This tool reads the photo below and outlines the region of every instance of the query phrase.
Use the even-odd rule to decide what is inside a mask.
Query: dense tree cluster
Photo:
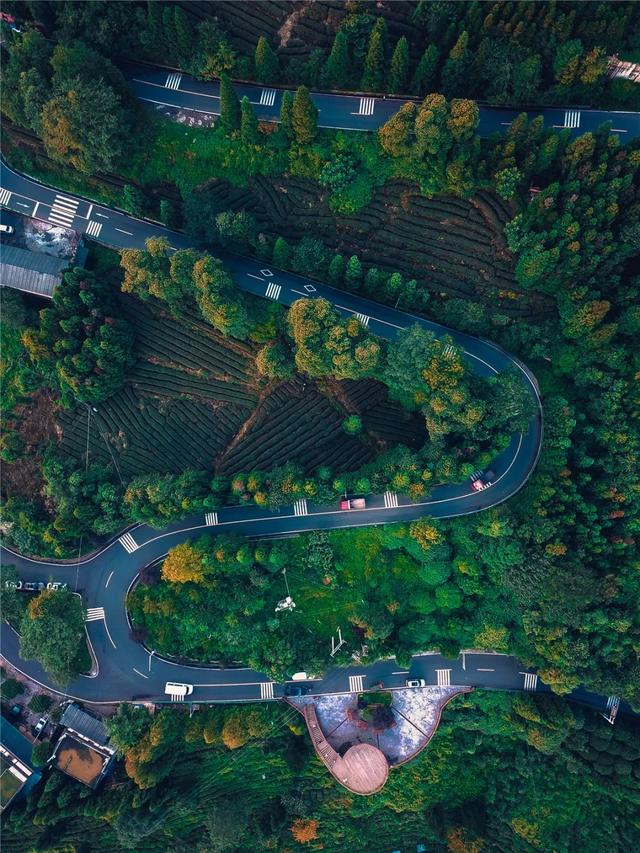
[[[168,708],[153,715],[123,706],[109,724],[112,740],[125,759],[116,769],[116,784],[91,792],[61,773],[53,773],[28,799],[13,806],[3,822],[3,846],[11,851],[48,845],[80,847],[89,836],[97,853],[138,849],[167,849],[186,844],[196,849],[240,853],[247,848],[304,851],[316,844],[331,852],[364,847],[375,853],[425,844],[451,851],[503,850],[512,853],[530,849],[567,849],[567,837],[586,853],[638,847],[638,754],[633,724],[620,718],[611,728],[595,713],[550,698],[479,692],[455,699],[445,710],[440,726],[426,750],[406,766],[393,769],[383,792],[364,801],[349,794],[330,778],[316,756],[299,718],[274,704],[203,707],[191,716]]]
[[[41,310],[39,329],[26,329],[22,336],[23,343],[30,357],[39,369],[57,384],[63,396],[78,401],[95,404],[114,393],[123,383],[125,372],[132,365],[133,332],[129,323],[118,316],[115,297],[109,283],[87,271],[76,268],[64,273],[62,282],[55,290],[51,307]]]
[[[135,119],[135,103],[120,71],[107,59],[81,42],[52,46],[38,31],[28,31],[19,35],[11,32],[10,58],[3,70],[3,111],[11,120],[40,134],[50,157],[84,172],[113,171],[120,163],[130,140]]]
[[[84,623],[85,615],[81,598],[69,591],[44,590],[39,594],[31,599],[19,625],[20,637],[20,654],[25,659],[36,659],[41,663],[57,684],[64,686],[82,671],[88,671],[90,664],[87,649]]]
[[[204,319],[225,335],[243,338],[248,334],[249,324],[244,297],[236,287],[221,261],[211,256],[189,249],[173,252],[165,238],[151,238],[147,241],[146,250],[126,250],[122,252],[122,266],[125,272],[122,288],[123,292],[132,293],[143,299],[154,297],[166,303],[173,314],[180,314],[197,305]]]

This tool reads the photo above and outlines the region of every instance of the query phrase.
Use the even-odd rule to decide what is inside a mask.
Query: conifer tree
[[[258,82],[265,83],[272,83],[277,79],[279,70],[279,61],[277,56],[272,49],[267,40],[264,36],[260,36],[255,51],[255,60],[256,78]]]
[[[241,103],[241,139],[246,144],[255,144],[259,141],[258,124],[258,120],[254,112],[248,97],[244,96]]]
[[[439,55],[438,48],[433,44],[429,44],[422,56],[417,66],[410,84],[410,93],[416,95],[423,95],[431,92],[436,91],[437,75]]]
[[[317,133],[317,121],[318,111],[311,98],[308,88],[304,86],[300,86],[297,90],[293,101],[292,112],[292,125],[295,136],[297,142],[304,144],[309,143],[314,139]]]
[[[354,255],[348,259],[345,274],[345,285],[351,290],[356,290],[359,288],[362,278],[362,266],[358,256]]]
[[[407,39],[403,36],[398,41],[394,50],[391,61],[388,82],[388,90],[393,94],[403,93],[406,89],[409,67],[409,51]]]
[[[288,268],[291,258],[291,248],[285,239],[281,236],[276,239],[273,247],[272,260],[274,265],[284,269]]]
[[[384,18],[378,18],[370,36],[362,80],[362,86],[364,90],[382,91],[385,73],[385,49],[386,23]]]
[[[335,254],[330,263],[328,270],[328,279],[330,284],[335,285],[339,285],[344,281],[345,267],[346,266],[344,257],[340,254]]]
[[[280,124],[286,136],[293,139],[293,123],[292,119],[293,107],[293,97],[289,91],[285,91],[282,99],[280,111]]]
[[[165,6],[163,10],[162,20],[163,26],[163,36],[165,48],[167,55],[172,58],[176,56],[176,48],[177,36],[174,9],[170,6]]]
[[[240,124],[240,104],[228,74],[222,74],[220,78],[220,124],[227,133],[238,129]]]
[[[472,60],[472,55],[468,48],[468,35],[466,31],[463,31],[450,52],[442,74],[442,84],[441,88],[446,97],[450,98],[461,92],[464,88],[467,82],[467,78],[471,68]]]
[[[193,32],[188,17],[181,6],[175,6],[174,11],[174,15],[177,55],[181,61],[188,61],[192,50]]]
[[[349,68],[348,45],[346,35],[340,29],[335,36],[331,51],[327,59],[325,67],[325,74],[329,86],[340,89],[347,85]]]

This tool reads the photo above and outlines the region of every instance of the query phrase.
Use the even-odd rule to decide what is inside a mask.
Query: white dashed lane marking
[[[181,81],[182,77],[182,73],[174,73],[168,75],[165,85],[165,88],[175,90],[179,88]]]
[[[262,106],[272,107],[274,105],[276,96],[277,93],[275,89],[264,89],[261,94],[259,105]]]
[[[105,618],[105,612],[103,607],[97,607],[93,608],[88,608],[87,611],[86,622],[100,620]]]
[[[273,688],[274,686],[274,682],[261,682],[260,685],[260,699],[274,699],[274,694]]]
[[[357,112],[351,114],[358,115],[363,115],[368,116],[373,114],[375,106],[375,98],[360,98],[359,108]]]
[[[128,532],[121,536],[118,540],[123,547],[128,553],[132,553],[138,549],[138,544],[130,533]]]
[[[49,217],[49,222],[66,227],[71,227],[77,211],[79,200],[73,199],[57,194],[51,207],[51,211]]]
[[[294,503],[294,516],[306,516],[308,513],[307,501],[305,499],[301,499]]]
[[[437,685],[441,687],[450,686],[451,682],[450,680],[451,674],[451,669],[436,669]]]
[[[349,676],[349,691],[353,693],[361,692],[364,688],[364,683],[365,675],[357,675],[355,676]]]
[[[580,111],[574,110],[567,110],[565,114],[564,126],[568,128],[578,128],[580,125],[580,121],[581,115]]]
[[[100,233],[102,228],[102,224],[94,221],[90,221],[87,226],[86,233],[90,236],[97,237]]]

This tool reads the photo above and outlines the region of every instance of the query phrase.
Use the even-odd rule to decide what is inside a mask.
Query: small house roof
[[[43,296],[52,297],[54,289],[61,279],[62,271],[71,264],[69,260],[27,250],[19,247],[8,245],[3,245],[0,252],[0,286],[6,286]]]

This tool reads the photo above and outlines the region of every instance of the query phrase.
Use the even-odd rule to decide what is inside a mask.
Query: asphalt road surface
[[[341,511],[337,505],[317,506],[304,502],[274,512],[255,507],[223,507],[216,512],[181,520],[160,531],[142,525],[131,528],[95,555],[72,564],[30,559],[2,548],[2,560],[16,565],[23,581],[62,580],[81,593],[88,613],[87,631],[97,667],[94,676],[82,676],[66,687],[66,694],[85,701],[110,702],[121,700],[165,700],[164,687],[166,680],[194,684],[193,702],[270,700],[282,696],[285,688],[248,669],[189,666],[164,660],[132,639],[125,604],[127,592],[141,569],[184,540],[209,532],[233,531],[243,535],[264,536],[411,520],[422,516],[449,517],[476,512],[507,500],[522,487],[537,463],[542,437],[542,409],[535,378],[523,364],[489,341],[464,335],[427,320],[331,288],[321,283],[268,267],[253,259],[228,255],[223,257],[239,287],[256,295],[288,305],[300,297],[326,297],[344,316],[357,315],[374,333],[392,340],[399,330],[416,323],[438,335],[449,334],[463,350],[471,368],[485,377],[511,368],[518,372],[535,402],[535,414],[526,433],[514,435],[509,445],[490,465],[497,475],[491,487],[479,493],[471,490],[469,482],[435,487],[427,499],[414,504],[402,495],[368,496],[366,510]],[[98,241],[119,248],[142,248],[149,237],[165,236],[175,250],[191,245],[186,237],[161,226],[65,192],[60,193],[8,168],[3,161],[0,166],[0,204],[16,212],[70,227]],[[372,665],[330,669],[324,678],[311,681],[313,693],[343,692],[384,682],[387,687],[401,687],[407,677],[424,677],[428,684],[472,685],[492,689],[549,691],[534,674],[511,656],[469,652],[452,661],[432,653],[414,656],[409,672],[401,671],[395,660],[379,661]],[[19,670],[50,689],[57,689],[37,662],[20,659],[18,635],[2,622],[2,654]],[[607,713],[607,699],[580,689],[571,695]]]
[[[188,110],[205,115],[219,115],[219,81],[200,81],[186,74],[171,69],[131,63],[124,66],[123,71],[135,96],[161,110]],[[479,133],[485,137],[494,132],[504,132],[519,113],[526,112],[530,119],[542,114],[546,126],[570,130],[572,136],[594,130],[604,122],[611,121],[613,132],[618,133],[622,140],[640,135],[640,113],[625,111],[607,111],[576,107],[552,107],[521,109],[502,108],[479,104]],[[408,101],[417,99],[362,95],[313,92],[311,96],[319,111],[318,125],[327,128],[366,131],[375,130],[383,124]],[[235,89],[239,98],[248,97],[259,119],[265,121],[278,121],[284,88],[246,83],[235,83]]]

